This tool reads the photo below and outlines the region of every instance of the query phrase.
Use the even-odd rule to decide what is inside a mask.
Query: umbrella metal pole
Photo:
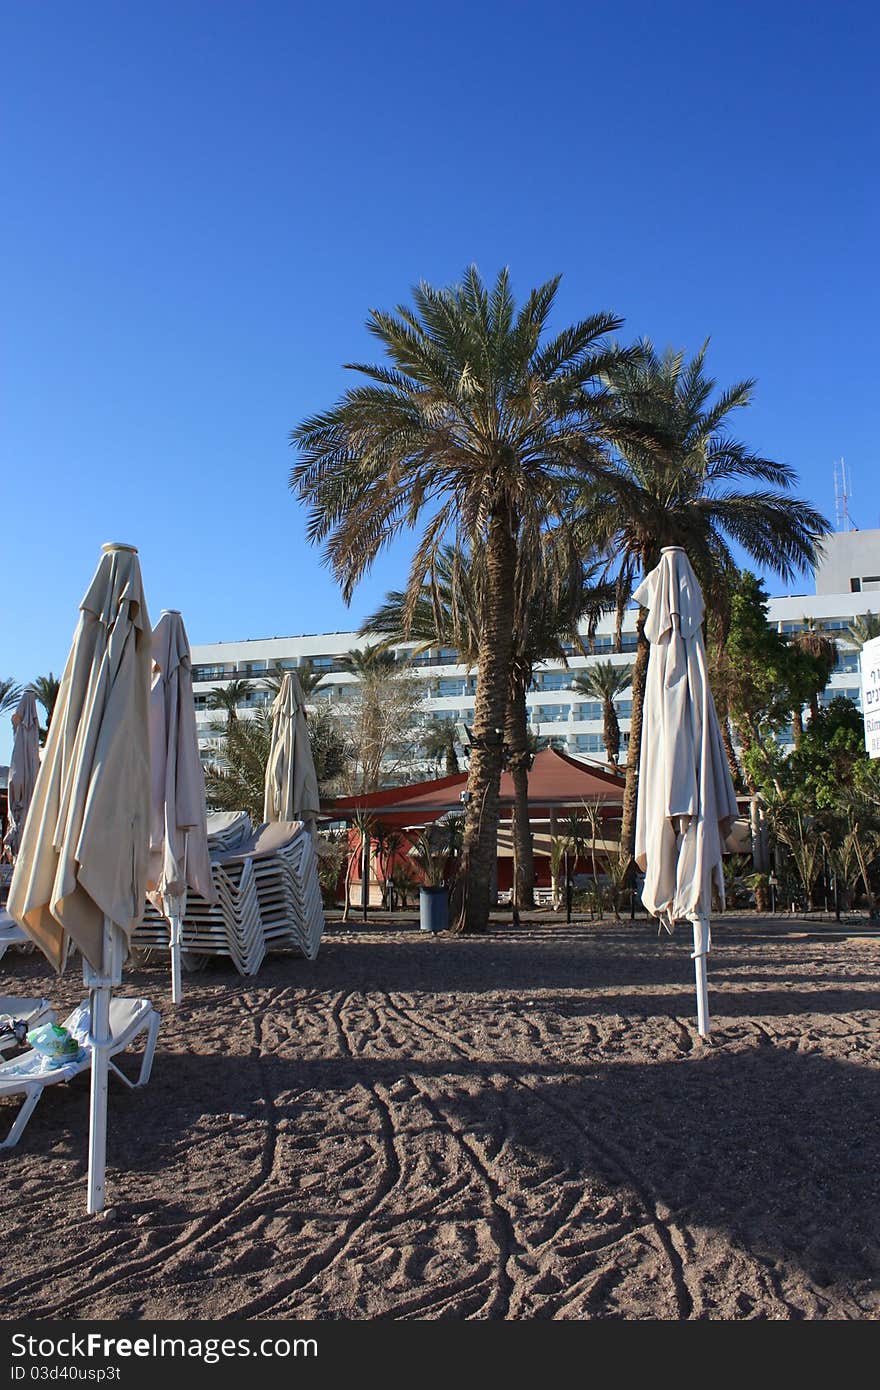
[[[110,1002],[113,985],[121,982],[121,932],[106,916],[103,927],[102,961],[100,970],[96,971],[85,961],[83,967],[84,982],[89,990],[90,1015],[89,1042],[92,1052],[90,1095],[90,1114],[87,1211],[91,1215],[101,1212],[105,1204],[105,1185],[109,1049],[111,1041],[110,1022]]]
[[[172,990],[172,1004],[179,1005],[182,999],[182,981],[181,964],[182,898],[178,896],[167,900],[164,905],[169,923]],[[186,885],[188,841],[188,829],[184,834],[183,875],[185,893]]]
[[[710,1033],[707,980],[707,958],[710,946],[710,923],[708,917],[700,918],[695,917],[693,921],[694,945],[693,959],[695,966],[697,1005],[698,1031],[701,1037],[708,1037]]]

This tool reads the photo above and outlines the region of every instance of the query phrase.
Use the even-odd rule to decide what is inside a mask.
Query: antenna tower
[[[840,531],[849,531],[854,529],[852,520],[849,510],[849,502],[851,495],[851,482],[844,459],[840,458],[834,464],[835,516],[836,527]]]

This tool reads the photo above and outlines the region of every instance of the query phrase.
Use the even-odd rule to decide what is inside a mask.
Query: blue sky
[[[305,536],[304,515],[287,489],[290,426],[339,396],[343,361],[374,354],[362,324],[369,306],[394,307],[418,278],[448,284],[473,260],[487,277],[509,264],[518,294],[562,271],[558,324],[603,308],[626,317],[624,335],[693,348],[711,334],[710,367],[721,382],[757,376],[758,396],[739,431],[757,449],[795,465],[803,492],[833,517],[832,461],[843,454],[853,474],[853,518],[863,528],[880,525],[877,432],[877,7],[867,3],[592,4],[548,3],[303,4],[270,0],[152,0],[149,5],[2,2],[4,156],[2,430],[5,599],[0,615],[0,673],[21,679],[64,666],[79,602],[106,538],[138,543],[150,608],[180,607],[193,642],[352,627],[403,573],[408,547],[398,544],[345,608]]]

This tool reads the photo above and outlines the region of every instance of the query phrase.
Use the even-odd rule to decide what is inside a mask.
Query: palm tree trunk
[[[477,668],[477,686],[467,792],[468,796],[463,839],[461,873],[463,895],[456,931],[472,933],[484,932],[488,925],[491,880],[497,859],[498,797],[511,671],[514,620],[515,542],[510,516],[505,511],[491,516],[485,552],[485,594]]]
[[[799,705],[794,708],[792,715],[792,722],[793,738],[795,749],[799,749],[800,747],[803,735],[803,722],[802,707]]]
[[[720,717],[721,736],[735,790],[740,791],[743,785],[742,773],[737,760],[732,737],[729,718],[726,713],[722,713]]]
[[[514,679],[507,711],[506,740],[508,751],[508,766],[513,782],[514,794],[513,836],[515,873],[513,887],[513,906],[520,910],[534,907],[534,869],[533,846],[528,803],[528,775],[532,760],[528,744],[528,723],[525,685],[521,679]]]
[[[644,632],[648,611],[640,607],[636,623],[637,641],[637,653],[632,675],[632,706],[631,727],[627,759],[620,846],[621,857],[631,866],[634,854],[639,765],[644,698],[650,646]]]
[[[608,762],[616,768],[619,762],[620,742],[620,728],[615,709],[611,699],[606,698],[603,705],[603,721],[604,727],[603,734]]]

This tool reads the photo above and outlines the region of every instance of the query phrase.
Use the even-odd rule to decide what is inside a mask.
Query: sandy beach
[[[485,938],[432,937],[404,924],[330,924],[317,962],[276,956],[249,982],[221,962],[185,979],[185,1004],[172,1011],[166,966],[153,962],[127,972],[122,992],[152,998],[163,1018],[152,1080],[143,1093],[111,1085],[107,1212],[97,1219],[85,1216],[88,1077],[44,1095],[18,1147],[2,1156],[3,1302],[4,1318],[91,1318],[866,1319],[880,1314],[880,938],[823,925],[726,918],[716,924],[709,970],[714,1032],[709,1044],[696,1036],[692,964],[684,930],[672,941],[647,923],[561,924],[547,912],[517,929],[498,920]],[[38,956],[9,953],[0,967],[3,991],[47,994],[62,1016],[83,993],[78,968],[56,982]]]

